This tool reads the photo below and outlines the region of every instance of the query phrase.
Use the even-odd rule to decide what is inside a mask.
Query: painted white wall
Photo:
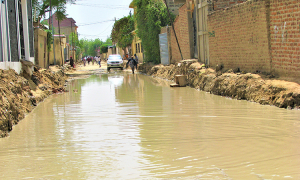
[[[6,69],[4,70],[13,69],[19,74],[20,74],[22,66],[20,62],[0,62],[0,69]]]
[[[22,10],[23,26],[24,40],[25,56],[25,60],[30,60],[30,53],[29,36],[29,32],[28,17],[27,0],[22,0],[21,2],[22,6]]]
[[[11,62],[10,50],[9,39],[9,29],[7,15],[8,11],[7,10],[7,1],[5,1],[5,4],[0,3],[1,13],[1,22],[0,26],[2,33],[1,33],[3,44],[2,42],[3,56],[3,62],[0,62],[0,69],[13,69],[18,73],[22,72],[21,71],[22,66],[21,62]],[[25,57],[25,59],[34,63],[34,57],[30,57],[30,51],[29,36],[29,32],[28,15],[27,0],[21,0],[22,10],[22,15],[24,39]],[[19,54],[19,58],[21,53],[20,50],[20,42],[19,44],[19,50],[18,48]],[[19,21],[18,17],[19,17],[17,14],[17,20],[15,21]],[[17,25],[17,30],[19,33],[19,29]],[[19,41],[20,41],[20,38],[18,37]]]

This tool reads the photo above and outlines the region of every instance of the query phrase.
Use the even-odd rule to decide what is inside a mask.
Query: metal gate
[[[160,52],[161,60],[161,64],[166,65],[170,64],[169,59],[168,43],[168,40],[167,33],[162,33],[164,34],[159,34],[159,38]]]
[[[198,21],[197,25],[198,33],[197,32],[198,39],[197,37],[198,43],[198,55],[200,62],[204,62],[207,65],[209,65],[209,44],[208,40],[209,40],[207,21],[208,11],[208,4],[207,0],[198,0],[197,11],[197,15]]]

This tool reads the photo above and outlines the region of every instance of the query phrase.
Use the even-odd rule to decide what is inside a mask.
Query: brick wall
[[[209,44],[210,65],[215,66],[218,64],[223,64],[226,69],[231,69],[239,67],[243,71],[253,72],[257,70],[268,72],[270,71],[270,59],[267,23],[265,1],[252,0],[244,3],[233,6],[225,10],[216,11],[208,16]]]
[[[191,50],[190,46],[191,46],[190,38],[191,32],[188,30],[190,29],[188,12],[187,9],[186,4],[185,4],[179,8],[179,16],[175,19],[174,26],[175,31],[178,39],[179,44],[181,49],[182,55],[184,59],[190,59],[191,57]],[[179,61],[182,60],[173,30],[171,28],[170,32],[171,42],[170,41],[171,47],[171,63],[174,63]]]
[[[218,10],[233,6],[234,5],[248,1],[246,0],[212,0],[213,10]]]
[[[282,76],[289,76],[296,77],[300,75],[300,1],[296,0],[270,0],[270,26],[271,42],[272,64],[272,69],[276,72]]]

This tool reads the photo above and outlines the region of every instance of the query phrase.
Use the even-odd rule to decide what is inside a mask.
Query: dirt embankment
[[[9,134],[7,133],[12,130],[12,127],[25,117],[25,115],[33,110],[36,105],[50,95],[54,93],[64,92],[64,85],[66,81],[67,77],[62,70],[56,67],[53,67],[47,70],[43,69],[37,69],[35,66],[33,74],[31,77],[18,75],[14,70],[0,70],[0,137],[5,137]]]
[[[249,73],[234,73],[232,69],[223,73],[221,69],[217,72],[211,68],[206,69],[203,65],[193,61],[183,61],[175,65],[166,66],[160,65],[152,66],[154,65],[144,64],[139,66],[140,71],[149,75],[174,81],[175,75],[187,75],[188,79],[188,86],[217,95],[229,97],[236,99],[241,99],[259,103],[265,105],[273,105],[282,108],[287,108],[291,109],[295,108],[300,109],[300,85],[296,83],[266,78],[262,78],[262,75]]]

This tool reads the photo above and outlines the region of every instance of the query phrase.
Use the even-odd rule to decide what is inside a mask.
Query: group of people
[[[95,60],[96,62],[99,66],[100,68],[101,66],[101,57],[99,56],[91,57],[93,56],[86,56],[88,57],[83,57],[82,59],[84,66],[86,66],[86,62],[88,62],[88,66],[89,65],[91,61],[94,66],[94,64]],[[136,54],[133,55],[135,56],[131,56],[128,60],[126,66],[127,69],[128,65],[131,67],[133,74],[134,72],[134,68],[137,69],[138,62],[138,58]],[[74,67],[74,61],[72,57],[70,57],[70,63],[71,67]]]
[[[101,57],[99,56],[91,57],[93,56],[86,56],[88,57],[83,57],[82,59],[84,66],[86,66],[86,62],[88,62],[88,66],[89,65],[91,61],[93,66],[95,62],[99,65],[100,68],[101,66]]]

